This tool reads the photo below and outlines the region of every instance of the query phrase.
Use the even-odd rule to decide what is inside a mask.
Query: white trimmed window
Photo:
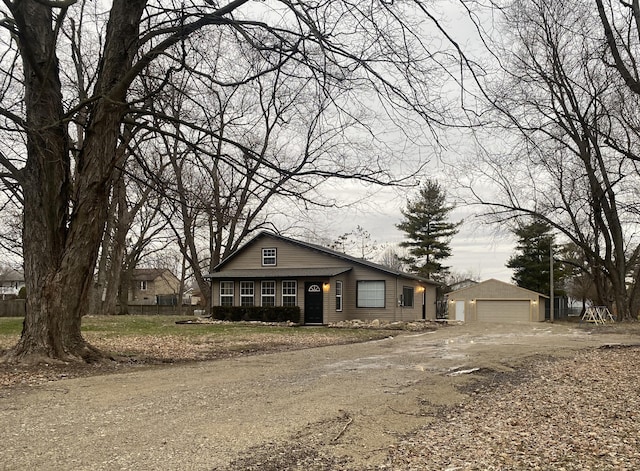
[[[277,262],[277,248],[262,248],[262,266],[276,266]]]
[[[275,306],[275,301],[276,285],[275,281],[261,281],[261,306]]]
[[[385,308],[385,281],[362,280],[357,282],[357,307],[362,308]]]
[[[139,290],[142,291],[146,291],[148,288],[148,282],[145,280],[143,280],[139,282]]]
[[[234,281],[220,281],[220,306],[228,307],[233,306],[234,290]]]
[[[254,281],[240,281],[240,306],[254,306]]]
[[[414,305],[414,288],[405,286],[403,288],[402,302],[402,306],[405,307],[413,307]]]
[[[343,282],[341,281],[336,281],[336,311],[340,312],[341,311],[343,310]]]
[[[297,282],[294,280],[286,280],[282,282],[282,305],[286,307],[295,306],[297,305]]]

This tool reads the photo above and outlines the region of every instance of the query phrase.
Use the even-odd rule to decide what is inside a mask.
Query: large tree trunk
[[[115,237],[111,255],[111,262],[108,269],[108,281],[105,296],[102,307],[102,314],[109,315],[114,315],[119,313],[118,308],[118,295],[120,291],[121,282],[122,266],[124,258],[126,239],[126,232],[118,228]]]
[[[126,110],[125,98],[129,83],[123,79],[130,68],[135,53],[140,19],[145,2],[139,0],[113,1],[99,78],[96,83],[95,100],[91,106],[84,144],[78,157],[73,192],[70,180],[70,150],[63,110],[58,62],[55,51],[57,32],[54,28],[51,5],[35,0],[14,2],[14,17],[21,36],[21,48],[25,77],[25,103],[28,127],[27,142],[27,159],[22,181],[25,196],[23,239],[27,288],[27,310],[21,339],[8,356],[8,360],[38,361],[44,358],[65,360],[82,359],[89,361],[100,357],[99,353],[86,342],[81,333],[81,317],[87,309],[93,282],[92,277],[107,215],[106,210],[114,166],[114,157],[121,120]]]
[[[32,49],[23,48],[23,54],[30,58],[24,60],[25,88],[25,107],[30,111],[27,115],[28,136],[27,145],[28,158],[23,173],[24,212],[23,235],[24,266],[27,292],[27,315],[25,319],[22,337],[15,350],[16,356],[27,350],[42,356],[60,356],[64,349],[60,332],[66,329],[67,320],[50,314],[57,307],[48,303],[41,305],[40,299],[44,293],[43,287],[52,283],[56,274],[52,268],[59,265],[64,248],[66,235],[67,209],[66,202],[70,194],[69,147],[66,130],[61,124],[63,115],[61,86],[58,76],[58,61],[54,51],[55,41],[53,30],[41,26],[51,24],[51,11],[35,2],[22,2],[16,5],[15,17],[18,27],[24,33],[23,41],[28,44],[34,42],[39,46]],[[49,122],[55,125],[43,130]],[[27,18],[33,27],[27,27]]]
[[[118,293],[118,310],[117,314],[122,315],[128,315],[128,304],[129,300],[128,298],[129,288],[132,282],[132,268],[123,267],[120,278],[120,283]]]

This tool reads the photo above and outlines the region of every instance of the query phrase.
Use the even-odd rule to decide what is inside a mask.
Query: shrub
[[[247,306],[234,306],[230,307],[214,306],[211,312],[214,319],[230,321],[249,321],[272,322],[285,322],[290,321],[298,324],[300,320],[300,309],[298,306],[290,307],[269,307]]]

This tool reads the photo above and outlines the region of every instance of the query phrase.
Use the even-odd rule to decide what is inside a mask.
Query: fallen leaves
[[[68,378],[119,372],[132,368],[145,367],[161,364],[211,360],[249,354],[294,350],[339,344],[358,342],[387,336],[389,332],[379,331],[368,332],[343,330],[329,332],[324,329],[320,329],[300,331],[290,330],[283,333],[271,332],[267,328],[239,333],[235,328],[230,334],[218,333],[192,333],[192,335],[154,335],[146,333],[139,335],[130,334],[122,335],[92,331],[83,333],[85,337],[94,347],[113,356],[113,360],[92,364],[79,364],[75,363],[63,364],[15,365],[0,363],[0,389],[17,385],[30,386]],[[18,341],[18,336],[0,336],[0,349],[9,348]]]
[[[574,470],[594,469],[603,470],[625,470],[640,469],[640,397],[638,387],[640,381],[640,348],[622,348],[613,350],[597,350],[587,351],[570,360],[546,361],[531,367],[528,381],[515,385],[507,383],[482,390],[470,402],[463,404],[403,441],[390,452],[389,466],[395,470],[529,470],[533,469]]]

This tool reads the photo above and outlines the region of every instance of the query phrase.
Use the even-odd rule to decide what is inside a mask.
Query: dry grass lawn
[[[176,324],[189,318],[173,316],[88,316],[83,319],[83,334],[90,343],[105,353],[111,359],[95,364],[47,364],[31,366],[0,364],[0,388],[16,385],[33,385],[65,378],[121,372],[127,369],[147,367],[184,362],[210,360],[235,356],[282,351],[359,342],[388,337],[390,333],[384,330],[310,328],[276,325],[267,326],[254,323],[210,323]],[[0,354],[17,343],[21,330],[22,318],[0,318]]]

